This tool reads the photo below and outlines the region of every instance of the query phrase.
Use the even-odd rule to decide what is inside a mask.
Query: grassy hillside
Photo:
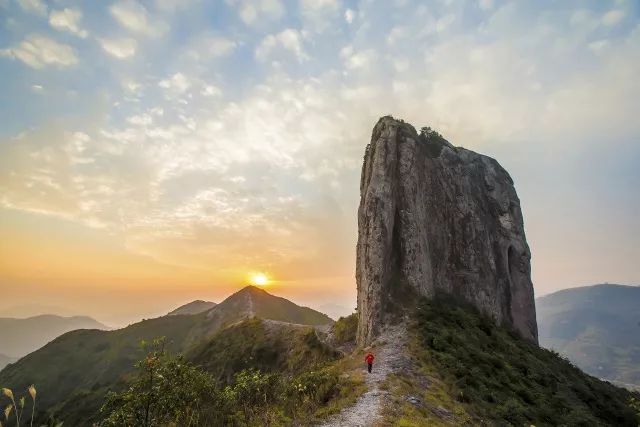
[[[143,321],[115,331],[81,330],[65,334],[38,350],[0,371],[0,386],[22,391],[31,384],[36,384],[38,388],[39,409],[60,413],[72,421],[71,425],[80,425],[85,422],[94,421],[105,394],[110,389],[121,387],[134,369],[134,365],[143,353],[139,343],[143,340],[149,341],[158,337],[166,337],[168,350],[175,353],[211,354],[214,360],[219,351],[239,360],[246,354],[261,355],[260,351],[251,353],[248,347],[250,337],[256,337],[258,325],[237,327],[236,332],[216,335],[220,330],[254,316],[288,322],[314,324],[332,322],[324,315],[304,307],[300,307],[284,299],[273,296],[262,290],[248,287],[231,296],[210,310],[196,315],[172,315]],[[265,348],[272,347],[282,356],[286,355],[286,340],[302,339],[304,335],[297,329],[292,332],[271,332],[263,337]],[[222,370],[214,370],[215,365],[211,363],[212,372],[220,376],[234,374],[237,367],[227,365],[221,362]],[[235,333],[235,348],[226,348],[232,343]],[[308,346],[318,344],[309,340]]]
[[[16,358],[8,356],[4,354],[0,354],[0,370],[6,366],[7,364],[12,363],[17,360]]]
[[[424,301],[420,304],[412,331],[413,339],[412,351],[417,370],[413,376],[396,377],[388,383],[394,394],[416,395],[419,403],[413,404],[403,400],[397,402],[397,409],[387,413],[392,424],[403,425],[428,422],[433,425],[447,424],[537,426],[554,425],[581,426],[637,426],[639,421],[635,412],[629,405],[632,396],[630,392],[589,376],[555,353],[535,346],[503,328],[495,326],[492,321],[470,308],[461,306],[448,300],[440,299],[436,301]]]
[[[36,384],[38,388],[39,409],[54,409],[68,404],[77,400],[88,393],[103,393],[107,388],[124,380],[133,369],[134,364],[143,354],[140,344],[141,340],[151,340],[159,336],[166,336],[169,348],[174,351],[182,351],[188,344],[186,337],[199,319],[195,316],[172,316],[146,320],[122,329],[114,331],[80,330],[67,333],[56,339],[41,349],[28,355],[0,372],[0,385],[18,390],[24,390],[31,384]],[[88,410],[97,411],[101,403],[102,397],[83,403]]]
[[[198,314],[207,311],[216,306],[216,303],[208,301],[197,300],[183,305],[168,313],[168,315],[189,315]]]
[[[55,338],[69,331],[80,329],[100,329],[105,330],[109,328],[101,323],[89,317],[83,316],[63,317],[55,315],[42,315],[23,319],[13,318],[0,318],[0,349],[3,354],[12,357],[21,357],[31,352],[36,350]]]
[[[592,375],[622,383],[640,385],[640,287],[605,284],[564,290],[537,299],[537,310],[540,342],[542,346],[556,350],[584,370]]]
[[[317,364],[336,359],[338,354],[329,347],[321,342],[313,328],[309,327],[300,327],[284,324],[275,323],[254,318],[227,328],[217,334],[210,340],[199,345],[186,355],[187,359],[202,367],[217,379],[223,382],[230,382],[234,374],[244,369],[254,368],[266,372],[289,372],[298,373]]]

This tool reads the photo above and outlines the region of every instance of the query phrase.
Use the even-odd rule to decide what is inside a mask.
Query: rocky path
[[[361,395],[353,406],[345,408],[341,413],[329,419],[322,427],[335,427],[352,426],[357,427],[374,426],[381,422],[383,405],[388,393],[380,388],[389,373],[399,372],[408,367],[406,327],[405,325],[397,325],[386,329],[374,343],[374,351],[375,359],[372,374],[367,374],[363,359],[363,369],[366,380],[367,391]],[[361,358],[364,359],[364,351]]]

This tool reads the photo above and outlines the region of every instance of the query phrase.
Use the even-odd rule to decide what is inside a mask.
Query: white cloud
[[[493,8],[494,4],[494,0],[479,0],[479,7],[483,10],[489,10]]]
[[[69,32],[83,38],[87,37],[88,32],[80,27],[79,23],[82,17],[82,12],[78,9],[70,8],[66,8],[60,11],[54,10],[50,13],[49,22],[52,27],[58,30]]]
[[[41,0],[18,0],[18,3],[23,10],[30,13],[34,13],[43,16],[47,15],[47,7],[45,3]]]
[[[347,23],[352,24],[355,16],[355,12],[351,9],[347,9],[344,14],[345,20]]]
[[[190,80],[182,73],[178,72],[173,75],[169,78],[163,80],[158,83],[159,86],[163,88],[179,94],[186,92],[191,86]]]
[[[46,66],[69,67],[78,63],[78,58],[74,49],[67,45],[59,43],[42,35],[33,34],[28,36],[16,46],[6,49],[0,50],[0,55],[16,58],[32,68],[42,68]]]
[[[625,16],[625,12],[621,10],[612,10],[605,13],[602,17],[602,23],[607,26],[614,26],[616,25],[623,20]]]
[[[338,19],[341,8],[341,0],[300,0],[300,9],[305,24],[305,28],[309,27],[319,32],[325,30],[330,26],[331,22]]]
[[[149,36],[157,36],[164,33],[167,29],[167,25],[162,21],[156,18],[152,18],[149,14],[146,8],[135,0],[121,0],[110,6],[110,13],[122,26],[132,31]]]
[[[212,97],[213,96],[218,96],[222,93],[218,87],[211,85],[207,85],[202,89],[201,94],[204,96]]]
[[[123,38],[107,39],[101,38],[103,39],[98,39],[101,46],[105,51],[116,58],[121,59],[125,59],[134,56],[136,52],[137,48],[137,43],[135,39],[129,38]]]
[[[373,49],[369,49],[361,51],[355,51],[351,45],[345,47],[340,51],[340,55],[343,59],[345,66],[348,70],[363,69],[368,67],[372,64],[376,57],[376,53]]]
[[[251,26],[260,24],[264,22],[274,22],[279,20],[284,14],[285,10],[284,6],[280,0],[226,0],[230,4],[236,6],[241,20],[247,25]]]
[[[258,60],[264,61],[271,56],[279,49],[281,49],[293,53],[300,63],[309,57],[305,52],[302,45],[302,37],[301,33],[293,29],[286,29],[283,31],[274,35],[269,35],[264,38],[255,50],[255,55]]]

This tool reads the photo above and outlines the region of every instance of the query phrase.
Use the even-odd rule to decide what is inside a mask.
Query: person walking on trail
[[[368,372],[371,373],[372,371],[372,367],[375,357],[370,351],[365,357],[365,361],[367,364]]]

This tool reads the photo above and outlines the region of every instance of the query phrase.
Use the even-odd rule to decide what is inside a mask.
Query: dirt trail
[[[380,388],[389,373],[402,371],[410,365],[407,356],[407,343],[406,326],[402,324],[386,328],[374,343],[375,358],[372,374],[367,374],[363,359],[363,371],[366,379],[367,391],[360,396],[354,405],[346,408],[339,414],[330,418],[327,422],[320,425],[322,427],[334,427],[353,426],[362,427],[374,426],[381,421],[383,404],[388,393]],[[362,360],[365,353],[363,351]]]

